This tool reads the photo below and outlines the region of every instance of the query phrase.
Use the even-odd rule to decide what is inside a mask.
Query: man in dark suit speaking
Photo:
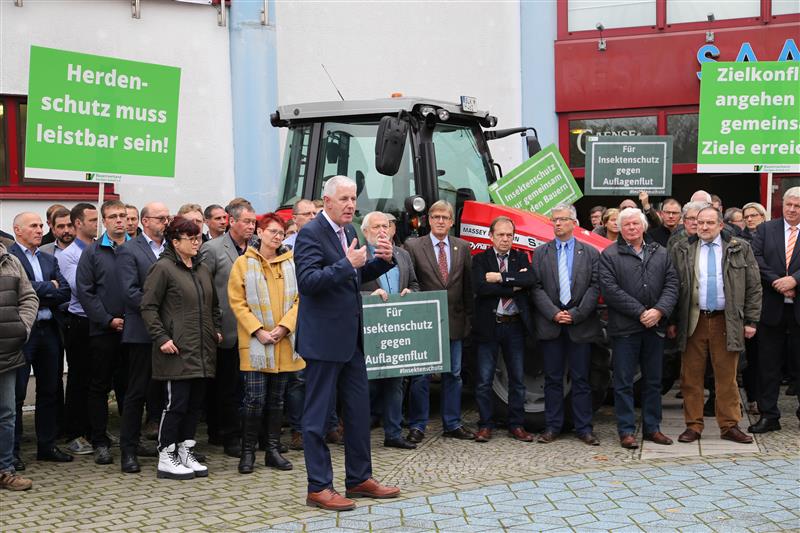
[[[303,441],[308,480],[307,505],[338,511],[354,509],[355,505],[351,497],[391,498],[399,495],[399,488],[383,486],[372,478],[370,446],[370,422],[368,380],[363,349],[363,325],[360,287],[363,282],[375,279],[395,266],[391,243],[383,236],[376,241],[373,259],[367,261],[367,247],[359,246],[355,231],[351,224],[356,207],[356,183],[346,176],[334,176],[325,183],[323,190],[324,210],[299,231],[294,250],[300,303],[298,314],[296,350],[307,362],[305,371],[306,393],[303,417]],[[329,450],[324,439],[328,418],[336,396],[342,401],[345,432],[346,498],[333,490],[333,473]]]

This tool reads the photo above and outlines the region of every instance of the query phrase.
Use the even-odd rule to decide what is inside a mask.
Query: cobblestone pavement
[[[118,449],[113,466],[95,466],[91,456],[77,456],[72,464],[36,462],[32,415],[27,414],[23,458],[29,465],[24,475],[34,480],[34,489],[24,493],[0,492],[0,531],[255,531],[271,527],[284,529],[365,531],[386,528],[397,531],[496,531],[504,528],[530,530],[551,528],[578,531],[616,527],[632,531],[708,531],[763,531],[800,530],[800,430],[794,414],[796,401],[782,395],[783,431],[757,436],[757,447],[743,447],[735,454],[719,455],[721,449],[698,447],[681,455],[650,457],[618,447],[612,408],[604,407],[596,414],[595,427],[602,446],[588,447],[569,434],[550,445],[519,443],[499,430],[491,442],[483,444],[441,438],[441,424],[433,420],[421,447],[412,451],[382,448],[383,431],[372,431],[374,473],[378,480],[403,487],[402,498],[396,501],[361,500],[358,510],[338,515],[304,506],[306,483],[302,452],[287,453],[296,468],[287,473],[260,466],[253,475],[243,476],[236,472],[237,460],[223,455],[221,449],[205,444],[203,427],[198,433],[199,449],[208,454],[209,478],[178,482],[155,479],[156,458],[141,458],[143,473],[136,475],[120,474]],[[343,489],[343,448],[332,446],[336,488]],[[679,416],[680,403],[668,400],[672,393],[665,397],[665,418]],[[717,435],[714,420],[707,420],[704,441]],[[465,421],[474,425],[478,414],[468,408]]]

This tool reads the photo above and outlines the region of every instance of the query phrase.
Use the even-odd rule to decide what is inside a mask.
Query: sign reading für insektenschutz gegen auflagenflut
[[[782,61],[778,62],[709,62],[702,65],[698,142],[698,172],[800,172],[800,61]]]
[[[447,291],[411,292],[403,297],[393,293],[385,303],[379,296],[364,296],[363,301],[363,329],[364,351],[369,379],[418,375],[450,371],[450,348]]]
[[[96,176],[103,176],[103,181],[111,181],[126,176],[174,177],[180,77],[180,68],[34,46],[31,48],[26,132],[25,177],[78,181],[91,180]]]

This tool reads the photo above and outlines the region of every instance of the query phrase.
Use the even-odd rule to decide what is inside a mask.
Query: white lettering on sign
[[[90,85],[103,85],[107,87],[116,87],[133,90],[140,90],[148,87],[148,83],[143,81],[139,76],[130,76],[118,73],[116,68],[111,69],[111,71],[104,71],[84,69],[80,64],[74,65],[71,63],[67,65],[67,80],[77,83],[82,83]]]

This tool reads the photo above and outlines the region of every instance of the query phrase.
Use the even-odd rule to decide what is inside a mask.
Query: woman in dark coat
[[[221,316],[211,274],[205,265],[201,264],[197,255],[201,242],[200,230],[194,222],[179,216],[168,225],[165,233],[166,245],[163,253],[151,269],[145,282],[141,307],[142,315],[153,341],[152,366],[152,379],[165,382],[167,404],[162,414],[158,438],[159,459],[157,478],[188,479],[209,475],[206,467],[197,461],[193,451],[196,428],[204,401],[206,380],[215,375],[217,345],[221,340]]]

